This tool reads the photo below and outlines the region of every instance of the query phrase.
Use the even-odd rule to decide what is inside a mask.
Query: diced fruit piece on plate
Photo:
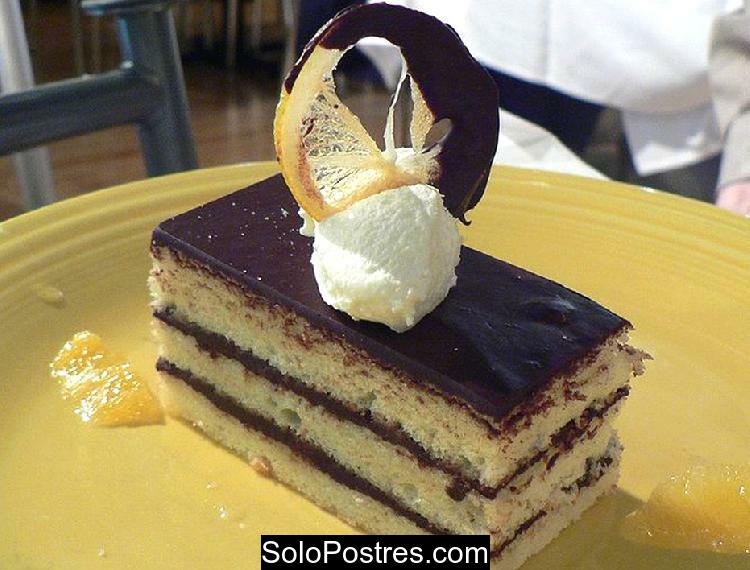
[[[709,551],[727,553],[741,553],[750,554],[750,466],[707,465],[691,467],[685,474],[673,477],[657,486],[648,501],[639,509],[625,519],[622,529],[624,536],[633,541],[657,547]]]
[[[120,356],[110,351],[99,336],[86,330],[77,334],[64,345],[50,365],[51,376],[58,381],[62,397],[73,405],[73,410],[84,423],[98,426],[143,425],[163,422],[163,412],[146,385],[132,370],[130,364]]]

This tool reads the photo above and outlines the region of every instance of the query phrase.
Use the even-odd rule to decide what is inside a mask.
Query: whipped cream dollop
[[[320,293],[326,303],[358,320],[365,320],[383,323],[395,331],[402,332],[412,327],[443,300],[456,282],[455,269],[459,260],[461,239],[455,218],[445,209],[441,194],[430,185],[419,184],[390,189],[358,201],[345,210],[311,226],[311,218],[300,212],[305,221],[301,233],[314,236],[314,247],[311,260]]]

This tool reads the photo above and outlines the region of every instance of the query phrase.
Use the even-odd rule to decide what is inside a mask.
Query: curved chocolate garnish
[[[371,4],[348,8],[340,12],[324,26],[308,44],[299,60],[286,78],[284,87],[287,92],[291,91],[302,67],[317,45],[327,49],[344,50],[366,37],[381,37],[399,47],[406,62],[409,74],[419,87],[425,102],[433,115],[434,123],[449,118],[453,127],[443,141],[443,147],[436,159],[438,170],[431,182],[443,195],[446,208],[457,218],[466,224],[465,213],[477,204],[485,189],[496,149],[499,127],[497,90],[494,81],[474,58],[453,29],[432,16],[407,8],[385,4]]]

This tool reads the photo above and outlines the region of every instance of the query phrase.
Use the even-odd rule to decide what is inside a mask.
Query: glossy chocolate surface
[[[294,310],[316,326],[366,351],[373,359],[386,366],[402,370],[417,382],[439,391],[485,415],[500,419],[557,375],[573,372],[602,342],[628,326],[628,322],[592,301],[555,283],[466,247],[462,248],[457,283],[444,302],[409,331],[399,334],[378,323],[358,322],[325,304],[319,293],[310,262],[312,239],[299,235],[298,209],[280,174],[164,222],[153,233],[153,244],[179,251],[246,290]]]
[[[499,126],[497,89],[494,81],[471,54],[453,29],[432,16],[400,6],[377,3],[348,8],[339,13],[322,28],[306,47],[300,59],[290,72],[283,87],[290,93],[301,68],[314,48],[318,45],[327,49],[344,50],[365,37],[381,37],[400,47],[410,75],[418,85],[436,123],[443,119],[451,119],[452,127],[437,158],[440,173],[431,184],[440,189],[447,209],[458,219],[465,221],[464,214],[478,203],[486,185],[497,145]]]

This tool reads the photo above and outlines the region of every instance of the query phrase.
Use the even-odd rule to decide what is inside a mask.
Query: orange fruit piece
[[[274,141],[278,160],[287,185],[302,208],[319,221],[366,197],[390,188],[419,183],[431,184],[442,193],[446,209],[463,222],[465,212],[477,203],[485,187],[496,148],[499,124],[497,91],[493,80],[474,59],[453,30],[435,18],[403,7],[384,4],[369,4],[346,9],[329,21],[310,42],[284,83],[274,121]],[[333,71],[344,53],[364,37],[382,37],[401,48],[405,70],[389,110],[382,151],[351,110],[344,105],[336,94]],[[395,149],[393,134],[393,110],[402,84],[408,77],[413,106],[410,124],[411,148]],[[427,143],[431,127],[444,119],[450,123],[450,131],[435,144]]]
[[[130,363],[108,349],[99,336],[86,330],[78,333],[63,346],[50,365],[51,376],[58,381],[63,399],[72,403],[74,411],[84,423],[99,426],[133,426],[163,423],[163,413],[159,404],[143,382],[132,372]]]
[[[673,477],[657,486],[647,502],[623,521],[622,531],[624,536],[630,540],[655,547],[709,551],[721,553],[750,553],[750,466],[709,465],[691,467],[684,474]]]

